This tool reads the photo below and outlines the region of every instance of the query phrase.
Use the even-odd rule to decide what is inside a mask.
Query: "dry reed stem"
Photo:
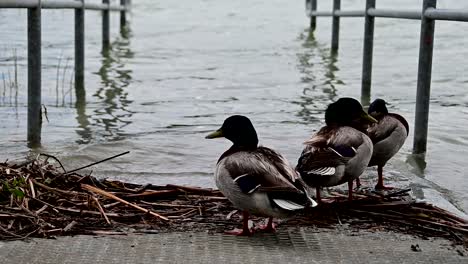
[[[133,204],[118,197],[112,194],[95,187],[85,184],[81,184],[82,188],[91,192],[99,194],[115,200],[127,205],[144,212],[152,215],[166,221],[169,221],[169,219],[159,214],[147,209],[141,207],[135,204]]]
[[[92,198],[95,202],[98,208],[98,209],[104,218],[106,220],[107,224],[111,225],[111,223],[106,214],[99,201],[96,197],[92,196]]]

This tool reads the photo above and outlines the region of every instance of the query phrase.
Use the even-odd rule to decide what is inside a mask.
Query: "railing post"
[[[331,49],[332,53],[336,53],[338,51],[339,41],[339,32],[340,22],[340,18],[339,16],[335,16],[335,12],[336,10],[340,10],[341,6],[341,0],[334,0],[333,3],[333,9],[332,28],[332,38]]]
[[[109,9],[104,9],[102,12],[102,49],[104,52],[108,50],[110,46],[110,22]],[[105,4],[109,5],[109,0],[102,0],[102,3]]]
[[[77,113],[77,120],[81,128],[83,128],[86,132],[86,125],[87,123],[85,110],[86,100],[86,93],[84,81],[85,75],[84,76],[85,60],[85,0],[81,0],[83,4],[83,8],[75,9],[75,95],[76,97],[75,106]]]
[[[41,1],[38,0],[38,5],[33,8],[28,8],[28,111],[27,136],[28,146],[33,148],[41,145],[41,126],[42,122],[41,107]]]
[[[310,30],[311,32],[315,31],[316,27],[316,16],[310,16]],[[317,10],[317,0],[308,0],[308,4],[310,4],[310,11],[313,12]]]
[[[426,152],[427,144],[428,124],[430,97],[431,76],[432,64],[433,44],[434,36],[435,20],[426,18],[424,14],[427,8],[436,8],[436,0],[424,0],[423,3],[421,21],[420,47],[419,52],[418,75],[417,85],[416,106],[415,122],[414,133],[413,154],[423,154]]]
[[[85,42],[85,31],[84,27],[85,13],[84,4],[85,6],[84,0],[81,0],[82,4],[83,4],[82,8],[75,9],[75,75],[75,90],[84,89],[84,80],[85,50],[84,46]]]
[[[126,9],[120,12],[120,26],[121,32],[126,26],[126,13],[127,1],[125,0],[120,0],[120,5]]]
[[[369,15],[367,11],[371,8],[375,8],[375,0],[366,0],[365,17],[364,39],[363,50],[362,78],[361,89],[361,101],[362,105],[369,105],[370,101],[371,92],[372,72],[373,50],[374,28],[374,17]]]

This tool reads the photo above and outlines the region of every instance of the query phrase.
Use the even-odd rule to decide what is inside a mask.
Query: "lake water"
[[[130,154],[93,167],[93,175],[134,182],[160,184],[172,183],[203,186],[214,186],[212,175],[217,158],[231,144],[225,140],[205,140],[204,136],[221,125],[226,117],[233,114],[248,115],[256,127],[262,144],[280,150],[294,165],[302,149],[302,142],[324,124],[323,116],[326,105],[342,96],[360,97],[360,88],[362,57],[363,18],[342,18],[340,32],[340,50],[338,56],[330,56],[331,18],[318,18],[317,30],[313,36],[309,34],[303,1],[269,0],[209,0],[171,1],[134,0],[129,38],[120,37],[118,33],[118,14],[112,14],[112,50],[107,58],[101,55],[101,13],[91,11],[86,13],[86,96],[78,104],[72,87],[73,47],[73,10],[43,10],[43,102],[47,109],[48,122],[44,120],[41,149],[29,150],[26,145],[27,84],[26,59],[26,10],[0,10],[0,159],[20,159],[39,152],[46,152],[60,157],[69,169],[84,165],[129,150]],[[407,162],[412,146],[415,103],[420,21],[376,18],[372,98],[381,97],[391,103],[390,109],[406,117],[410,124],[410,136],[403,148],[384,170],[390,185],[410,186],[418,198],[440,203],[449,201],[461,210],[468,211],[467,177],[468,137],[468,47],[468,23],[439,21],[436,25],[427,162],[425,171],[420,173]],[[376,7],[399,8],[420,10],[422,1],[379,0]],[[442,8],[468,9],[468,1],[440,0],[438,6]],[[366,1],[343,1],[342,10],[363,9]],[[375,185],[376,173],[373,167],[363,175],[366,185]],[[319,10],[331,10],[331,1],[319,1]],[[15,57],[17,62],[17,89],[9,85],[15,78]]]

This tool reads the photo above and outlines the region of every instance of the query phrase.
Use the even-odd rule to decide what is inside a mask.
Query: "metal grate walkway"
[[[450,242],[445,240],[425,240],[402,234],[341,231],[324,229],[316,230],[301,228],[297,229],[281,230],[276,234],[257,234],[253,237],[237,237],[220,234],[198,233],[171,233],[97,237],[89,236],[61,237],[55,240],[35,239],[28,242],[15,241],[11,242],[0,242],[0,258],[6,263],[185,263],[331,263],[468,263],[467,250],[450,246]],[[418,244],[421,251],[413,251],[410,246]]]

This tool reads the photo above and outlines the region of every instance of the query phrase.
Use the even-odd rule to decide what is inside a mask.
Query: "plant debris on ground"
[[[124,234],[132,232],[207,231],[220,232],[240,226],[240,214],[235,213],[235,209],[219,191],[207,188],[192,187],[175,185],[158,186],[152,185],[140,185],[104,179],[98,179],[89,175],[81,175],[77,173],[81,168],[67,172],[57,158],[43,153],[38,158],[19,164],[0,163],[0,240],[16,240],[31,237],[49,238],[64,235],[89,234]],[[346,225],[360,229],[395,231],[427,237],[443,237],[466,247],[468,243],[468,221],[438,207],[411,199],[407,190],[399,190],[388,193],[381,193],[369,191],[359,191],[352,202],[340,198],[347,195],[336,192],[332,193],[336,201],[309,209],[298,215],[280,223],[279,228],[290,226],[307,226],[331,228]]]

